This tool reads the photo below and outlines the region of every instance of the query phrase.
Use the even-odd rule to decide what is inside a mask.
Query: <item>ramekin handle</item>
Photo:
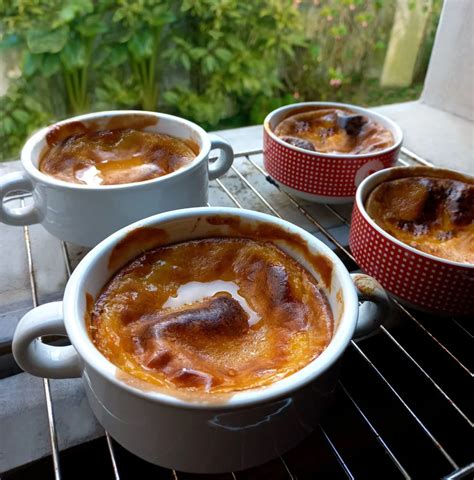
[[[81,368],[78,354],[73,346],[53,346],[42,343],[38,337],[46,335],[66,335],[65,325],[64,327],[62,302],[52,302],[37,307],[26,314],[20,321],[16,329],[13,339],[13,354],[16,361],[23,370],[35,376],[60,379],[61,378],[72,378],[81,376]]]
[[[211,142],[211,150],[216,149],[222,150],[219,156],[213,163],[209,162],[209,179],[213,180],[225,174],[229,169],[232,165],[234,158],[234,154],[233,149],[229,142],[218,136],[213,134],[209,135]]]
[[[0,221],[6,224],[13,225],[27,225],[39,223],[41,218],[40,211],[36,205],[31,205],[14,208],[8,207],[4,204],[4,197],[9,193],[15,191],[24,191],[31,192],[33,189],[33,185],[25,172],[13,172],[0,178]]]
[[[359,338],[364,337],[374,332],[381,324],[388,314],[390,309],[390,301],[388,296],[383,288],[374,278],[364,274],[357,273],[351,275],[353,281],[357,291],[359,302],[359,314],[355,332],[353,338]]]

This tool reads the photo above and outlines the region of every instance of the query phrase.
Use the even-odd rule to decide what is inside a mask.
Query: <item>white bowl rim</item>
[[[268,135],[275,141],[283,146],[311,156],[324,158],[341,159],[350,159],[371,158],[380,156],[396,150],[401,147],[403,140],[403,133],[399,125],[389,118],[379,113],[366,108],[351,104],[332,102],[309,101],[286,105],[274,110],[268,114],[264,120],[264,128]],[[281,140],[270,128],[270,122],[276,114],[305,106],[345,108],[365,115],[374,120],[382,120],[389,125],[390,129],[395,141],[394,144],[382,150],[361,154],[326,153],[320,152],[315,152],[297,147]]]
[[[342,355],[353,336],[358,318],[358,299],[355,287],[349,274],[343,263],[331,249],[311,234],[299,227],[277,217],[245,209],[217,207],[197,207],[168,212],[148,217],[121,229],[108,237],[91,250],[82,260],[73,272],[66,286],[63,303],[65,327],[72,344],[86,364],[88,369],[92,368],[100,375],[120,388],[149,401],[179,408],[213,410],[227,410],[247,407],[284,397],[314,380],[336,362]],[[85,295],[84,286],[90,267],[100,258],[105,255],[129,232],[139,227],[148,226],[179,219],[215,216],[239,216],[253,221],[268,222],[282,227],[312,243],[313,247],[332,261],[334,269],[333,275],[337,275],[340,282],[344,301],[343,313],[338,322],[338,327],[329,344],[323,352],[306,366],[292,374],[267,386],[235,393],[221,402],[200,403],[186,400],[172,395],[150,390],[139,389],[117,378],[116,374],[119,370],[115,365],[105,358],[93,344],[85,328],[81,328],[82,319],[78,307],[80,295]]]
[[[71,117],[42,128],[31,136],[26,142],[21,152],[21,161],[24,168],[33,178],[39,182],[53,185],[60,188],[76,190],[102,191],[109,190],[132,189],[138,189],[168,181],[182,174],[195,169],[206,158],[210,151],[211,144],[207,133],[198,125],[186,119],[172,115],[158,112],[135,110],[112,110],[108,111],[100,111]],[[164,118],[177,123],[182,123],[197,133],[202,143],[199,154],[187,165],[169,174],[143,181],[109,185],[94,185],[78,184],[64,181],[43,173],[33,164],[33,150],[36,146],[46,135],[49,130],[55,126],[62,125],[72,122],[86,121],[103,118],[107,118],[130,115],[143,116],[151,116],[157,118]]]
[[[356,192],[355,202],[362,216],[376,231],[395,244],[413,253],[432,260],[449,265],[459,267],[470,269],[474,269],[474,264],[459,262],[436,256],[422,251],[410,246],[394,237],[380,227],[368,214],[365,208],[363,196],[366,197],[371,193],[365,191],[369,188],[368,184],[375,181],[377,177],[389,175],[391,171],[408,171],[419,168],[425,169],[430,168],[439,171],[444,171],[457,174],[461,174],[474,180],[474,176],[469,175],[463,172],[459,172],[453,169],[421,166],[397,166],[381,170],[370,175],[362,181]],[[383,178],[371,187],[371,191],[383,182]]]

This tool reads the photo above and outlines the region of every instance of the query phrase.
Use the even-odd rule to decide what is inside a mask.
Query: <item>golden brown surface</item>
[[[277,125],[274,133],[286,142],[305,149],[323,153],[363,154],[382,150],[394,144],[394,140],[391,132],[369,118],[344,109],[326,108],[307,108],[286,118]],[[352,119],[348,120],[350,115]]]
[[[332,316],[326,299],[312,276],[294,260],[272,244],[245,239],[231,239],[216,238],[188,242],[154,249],[142,255],[115,275],[98,298],[90,315],[89,330],[96,347],[113,363],[122,370],[142,380],[169,389],[221,393],[233,392],[270,384],[302,368],[321,353],[331,339],[333,326]]]
[[[40,162],[40,171],[59,179],[73,183],[92,185],[106,185],[138,182],[166,175],[175,171],[191,162],[197,156],[191,146],[179,139],[166,135],[127,128],[76,133],[48,146],[42,155]]]
[[[474,264],[474,185],[455,180],[425,177],[410,177],[385,182],[376,187],[369,195],[366,205],[367,212],[380,227],[399,240],[413,247],[430,254],[454,261]]]

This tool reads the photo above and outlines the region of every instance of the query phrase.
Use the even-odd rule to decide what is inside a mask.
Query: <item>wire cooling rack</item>
[[[344,357],[342,372],[331,408],[317,429],[296,448],[265,465],[245,471],[218,475],[195,475],[166,469],[149,464],[125,450],[106,433],[103,437],[63,451],[59,451],[50,380],[43,379],[51,450],[51,456],[2,474],[2,480],[26,478],[82,479],[89,475],[104,479],[131,479],[144,478],[181,480],[186,479],[249,479],[378,478],[383,479],[442,478],[451,480],[474,477],[473,446],[472,325],[464,318],[439,318],[407,309],[394,300],[393,313],[376,336],[360,341],[352,341]],[[225,176],[211,182],[209,205],[256,209],[289,220],[303,227],[331,246],[351,272],[358,269],[347,243],[351,207],[347,206],[314,205],[303,201],[279,189],[263,168],[261,149],[237,153],[234,165]],[[29,228],[24,227],[24,238],[33,306],[40,304],[37,288],[38,265]],[[69,275],[86,251],[62,242],[59,254]],[[427,161],[403,147],[399,160],[402,165],[415,164],[432,165]],[[8,200],[23,203],[28,200],[26,195],[14,195]],[[0,356],[10,354],[11,345],[0,345]]]

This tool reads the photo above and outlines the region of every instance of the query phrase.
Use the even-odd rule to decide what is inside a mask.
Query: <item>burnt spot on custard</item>
[[[311,151],[316,151],[314,146],[313,143],[307,140],[301,138],[289,136],[282,136],[281,139],[285,142],[296,147]]]
[[[338,113],[336,122],[339,128],[343,129],[347,134],[351,136],[355,136],[359,135],[364,125],[365,125],[369,122],[368,118],[362,115],[352,114],[344,114]]]
[[[474,186],[468,186],[460,182],[452,182],[447,197],[445,207],[454,225],[465,226],[472,224],[474,221]]]
[[[146,340],[150,338],[155,339],[159,337],[175,338],[183,335],[193,337],[197,335],[228,336],[234,336],[245,334],[248,329],[248,316],[242,308],[238,301],[224,294],[220,294],[197,304],[193,304],[184,309],[165,314],[158,313],[142,319],[147,325],[143,338]]]

